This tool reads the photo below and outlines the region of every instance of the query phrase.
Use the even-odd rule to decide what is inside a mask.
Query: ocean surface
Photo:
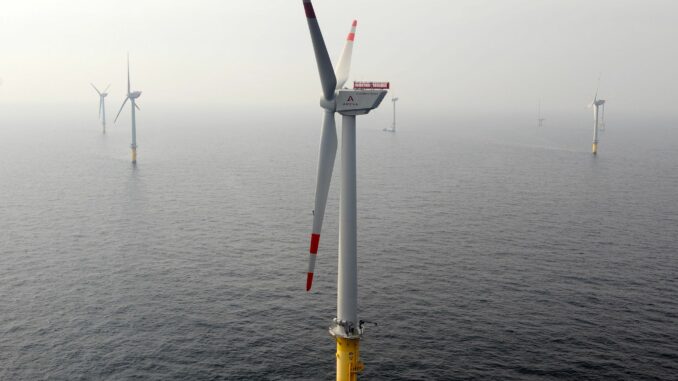
[[[339,179],[339,156],[336,164],[312,292],[304,292],[319,135],[320,110],[283,118],[258,113],[249,119],[222,114],[196,122],[189,116],[162,119],[145,108],[138,113],[139,165],[130,164],[128,116],[102,134],[93,112],[52,120],[37,112],[0,124],[0,380],[333,380],[335,343],[326,330],[335,314]],[[599,156],[590,155],[592,129],[588,112],[575,123],[548,120],[542,130],[531,120],[462,121],[407,118],[406,106],[397,134],[385,133],[390,109],[358,119],[359,283],[360,318],[379,323],[367,328],[360,351],[366,367],[362,379],[374,380],[678,380],[678,124],[611,120],[601,138]]]

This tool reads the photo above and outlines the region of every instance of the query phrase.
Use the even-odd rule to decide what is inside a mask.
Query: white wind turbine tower
[[[132,130],[132,141],[131,145],[132,155],[132,163],[136,163],[137,150],[136,137],[136,128],[135,109],[140,109],[136,103],[136,99],[141,95],[141,91],[131,91],[130,79],[129,58],[129,53],[127,59],[127,95],[121,106],[121,107],[114,121],[115,122],[119,116],[124,106],[128,99],[130,100],[131,104]]]
[[[593,101],[591,103],[588,107],[591,108],[593,107],[594,119],[594,131],[593,136],[592,151],[593,155],[597,155],[598,145],[599,142],[598,137],[598,133],[600,126],[599,116],[601,108],[604,110],[604,105],[606,101],[602,99],[598,99],[597,96],[598,92],[599,84],[598,85],[594,97]],[[598,82],[600,83],[600,77]]]
[[[335,122],[335,112],[342,114],[341,178],[337,300],[337,315],[329,329],[331,335],[335,337],[337,345],[336,359],[337,373],[337,380],[355,380],[358,372],[364,368],[359,360],[359,341],[362,335],[364,322],[358,320],[357,249],[357,204],[356,181],[356,115],[362,115],[379,106],[387,92],[388,83],[354,82],[354,89],[343,88],[349,76],[353,44],[357,22],[353,21],[352,27],[337,66],[334,70],[326,48],[311,0],[303,0],[304,7],[319,73],[322,90],[320,105],[323,110],[323,120],[317,174],[317,180],[306,289],[311,290],[319,240],[337,148],[337,138]]]
[[[103,131],[104,135],[106,132],[106,127],[105,106],[105,98],[108,94],[107,91],[110,86],[110,84],[105,88],[103,92],[100,92],[96,87],[96,86],[91,83],[90,82],[91,85],[95,90],[98,94],[100,98],[99,107],[99,118],[100,118],[102,122]]]

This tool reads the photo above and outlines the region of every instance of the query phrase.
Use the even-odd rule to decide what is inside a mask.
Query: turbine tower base
[[[360,338],[347,338],[336,336],[337,349],[336,352],[336,381],[357,381],[358,373],[362,372],[364,368],[364,364],[359,360],[359,350]]]
[[[598,144],[597,143],[593,143],[592,147],[592,151],[593,155],[596,155],[597,153],[597,148]]]

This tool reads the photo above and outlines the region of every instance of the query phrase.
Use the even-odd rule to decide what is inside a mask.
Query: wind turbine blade
[[[107,92],[110,87],[110,83],[105,89],[103,92],[105,92],[103,93]]]
[[[127,91],[128,97],[131,92],[130,77],[130,72],[129,57],[129,53],[127,53]]]
[[[347,37],[346,42],[338,63],[337,67],[335,71],[336,81],[337,79],[336,90],[341,89],[347,81],[349,77],[352,55],[353,46],[354,42],[356,29],[357,25],[357,20],[354,20],[350,31]]]
[[[326,111],[324,112],[317,172],[317,182],[315,196],[315,205],[313,215],[313,224],[310,247],[309,262],[307,277],[306,290],[309,291],[312,286],[315,265],[320,236],[327,200],[337,149],[337,138],[334,112]]]
[[[102,112],[103,97],[100,97],[99,110],[99,118],[101,118]]]
[[[589,106],[589,108],[593,106],[597,102],[597,98],[598,88],[597,86],[596,91],[594,97],[592,101]]]
[[[323,38],[314,10],[311,0],[303,0],[303,4],[312,41],[320,78],[324,99],[329,100],[334,99],[334,92],[336,88],[336,79],[332,65]]]
[[[90,84],[95,90],[100,96],[101,94],[101,93],[96,87],[96,86],[91,83]]]
[[[138,111],[139,109],[140,111],[140,108],[136,102],[135,101],[134,105]]]
[[[597,100],[597,96],[599,89],[600,82],[602,75],[602,71],[599,75],[599,77],[597,83],[596,91],[594,97],[594,99],[592,103],[593,105]]]
[[[130,97],[126,97],[122,104],[120,109],[116,116],[115,120],[114,118],[114,123],[116,122],[124,106],[129,98]]]

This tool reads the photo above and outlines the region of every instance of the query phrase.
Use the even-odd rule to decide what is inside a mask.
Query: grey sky
[[[501,113],[533,112],[537,97],[543,98],[544,109],[554,112],[580,112],[591,99],[599,72],[603,72],[601,96],[609,100],[609,112],[640,116],[651,113],[674,117],[676,112],[678,53],[676,48],[678,1],[623,1],[537,0],[493,1],[315,0],[315,8],[333,61],[337,59],[352,19],[359,19],[351,80],[389,80],[402,103],[414,112],[467,114],[485,110]],[[110,110],[117,107],[123,96],[125,76],[125,52],[131,53],[133,87],[144,92],[139,104],[166,104],[180,102],[246,107],[268,104],[298,108],[317,101],[320,89],[301,0],[172,2],[136,0],[110,1],[74,0],[66,2],[25,0],[3,2],[0,6],[0,102],[97,102],[89,82],[103,86],[111,82]]]

